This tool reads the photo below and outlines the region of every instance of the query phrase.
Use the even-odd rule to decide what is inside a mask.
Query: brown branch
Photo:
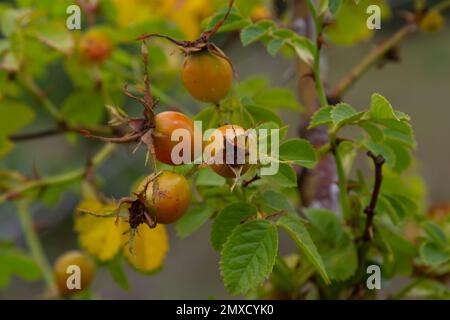
[[[380,192],[383,177],[382,174],[382,167],[385,162],[385,158],[381,155],[375,156],[370,150],[367,154],[373,161],[375,169],[375,178],[374,185],[369,205],[363,210],[367,216],[365,228],[362,236],[362,240],[366,242],[373,240],[373,221],[376,210],[376,206]]]
[[[106,128],[94,128],[74,127],[63,124],[58,127],[47,129],[41,131],[33,132],[28,133],[14,134],[8,137],[11,141],[19,142],[37,139],[44,138],[56,135],[68,133],[72,132],[75,133],[84,132],[88,131],[97,134],[101,134],[110,133],[115,131],[114,129]]]
[[[368,71],[370,67],[377,63],[389,50],[393,48],[402,40],[408,35],[416,30],[416,24],[409,22],[400,29],[388,39],[379,45],[372,51],[359,63],[341,80],[331,92],[329,98],[333,100],[339,100],[342,95],[349,90],[356,81],[364,74]]]

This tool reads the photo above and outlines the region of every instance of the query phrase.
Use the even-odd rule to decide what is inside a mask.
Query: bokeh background
[[[429,204],[450,200],[450,189],[448,185],[450,178],[450,23],[442,32],[429,35],[415,33],[402,42],[400,49],[401,62],[391,63],[380,69],[373,68],[350,90],[345,100],[358,108],[365,108],[369,103],[370,95],[374,92],[380,92],[398,109],[410,114],[418,143],[417,154],[419,168],[427,184]],[[170,247],[164,269],[154,276],[143,276],[125,266],[131,288],[127,292],[119,288],[105,269],[99,268],[93,287],[96,296],[107,299],[183,299],[230,298],[223,286],[218,269],[219,256],[209,245],[210,224],[206,224],[200,230],[184,240],[177,239],[174,228],[169,227]],[[86,157],[94,153],[99,145],[80,143],[79,147],[69,144],[64,136],[56,136],[30,142],[23,142],[0,164],[2,168],[12,168],[31,175],[33,161],[43,175],[54,174],[85,163]],[[76,235],[72,229],[73,210],[79,199],[75,192],[68,192],[53,208],[40,204],[33,207],[33,215],[46,252],[51,262],[65,250],[77,248]],[[227,41],[224,50],[231,57],[243,80],[250,75],[261,74],[268,76],[274,85],[289,87],[296,90],[298,84],[295,75],[295,62],[279,55],[276,59],[270,56],[262,46],[258,45],[243,48],[236,37]],[[119,198],[129,192],[129,186],[139,177],[145,174],[143,165],[144,157],[143,152],[132,156],[129,148],[123,148],[128,152],[118,152],[99,169],[105,193]],[[373,42],[366,42],[352,48],[327,46],[325,50],[327,84],[334,84],[373,47]],[[0,206],[0,240],[13,240],[24,246],[19,224],[15,214],[15,208],[10,204]],[[37,298],[42,292],[42,283],[27,283],[15,278],[6,291],[0,291],[0,299]],[[397,14],[391,20],[382,24],[382,29],[375,34],[375,42],[381,41],[395,31],[402,23]],[[290,134],[294,132],[300,121],[299,115],[286,112],[283,116],[290,125]],[[55,68],[51,73],[52,82],[67,83],[66,91],[71,89],[61,70]],[[42,113],[30,130],[44,128],[50,124]],[[281,237],[281,253],[288,253],[294,249],[288,240]],[[400,8],[409,6],[408,1],[392,2],[397,13]],[[58,91],[55,95],[56,103],[66,93]],[[191,107],[191,99],[180,102]]]

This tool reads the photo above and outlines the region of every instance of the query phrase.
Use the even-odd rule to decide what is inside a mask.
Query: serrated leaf
[[[360,122],[358,125],[367,133],[374,142],[381,142],[384,138],[383,130],[382,130],[372,123],[367,121],[363,121],[365,122]]]
[[[264,202],[265,205],[276,211],[278,211],[291,212],[291,213],[295,212],[295,209],[286,196],[281,193],[274,190],[267,190],[261,194],[261,197]]]
[[[278,248],[278,236],[276,227],[267,220],[256,220],[242,224],[235,228],[225,244],[221,253],[220,267],[222,276],[226,287],[230,293],[234,295],[247,292],[261,284],[271,273],[276,259]]]
[[[270,40],[266,47],[267,49],[267,50],[271,56],[276,56],[276,55],[283,46],[285,44],[285,40],[281,38],[277,38]]]
[[[295,242],[301,251],[307,258],[315,268],[321,276],[326,283],[331,283],[321,257],[318,252],[316,247],[303,223],[299,217],[293,215],[289,215],[280,218],[276,223],[287,232]]]
[[[364,144],[367,149],[372,152],[375,156],[382,155],[386,161],[386,163],[389,167],[394,168],[395,166],[396,161],[395,154],[390,147],[382,143],[378,143],[370,141],[366,141]]]
[[[247,203],[243,202],[236,202],[224,208],[217,216],[214,220],[211,230],[211,243],[214,249],[218,251],[220,250],[235,227],[239,225],[242,221],[248,218],[256,215],[257,211],[255,207]]]
[[[356,111],[353,107],[348,104],[344,103],[339,103],[332,109],[331,113],[331,117],[333,120],[334,124],[336,127],[340,127],[344,125],[351,124],[359,120],[364,114],[364,112],[360,112]]]
[[[398,142],[390,139],[387,139],[384,143],[392,150],[395,156],[395,165],[393,168],[393,170],[400,173],[407,169],[411,165],[412,161],[412,157],[410,152],[404,145],[404,144]]]
[[[371,98],[371,105],[367,115],[370,119],[379,120],[393,119],[394,120],[400,121],[395,112],[392,106],[388,100],[380,94],[374,93]]]
[[[179,237],[183,239],[187,237],[198,229],[210,218],[214,211],[211,207],[202,206],[204,207],[198,207],[189,209],[177,223],[176,226],[176,230]]]
[[[243,29],[242,30],[240,35],[241,41],[244,47],[249,45],[257,41],[263,37],[266,33],[267,31],[264,27],[257,25],[253,24],[248,26]]]
[[[293,139],[287,140],[280,145],[279,153],[280,159],[288,161],[293,161],[294,163],[307,168],[313,168],[317,161],[317,156],[314,148],[308,140],[296,138],[297,139]]]
[[[357,254],[355,245],[343,228],[341,222],[334,212],[323,209],[311,209],[305,209],[305,213],[312,226],[309,231],[312,238],[324,263],[328,276],[332,279],[340,281],[347,279],[355,273],[357,268]]]
[[[308,129],[311,129],[321,125],[330,124],[334,121],[333,120],[331,116],[331,112],[333,109],[333,107],[329,106],[328,107],[324,107],[318,110],[312,117]]]
[[[383,131],[384,136],[392,140],[395,140],[404,144],[409,147],[415,147],[416,143],[414,135],[412,128],[410,124],[406,122],[386,119],[387,120],[379,120],[376,122],[385,127]]]

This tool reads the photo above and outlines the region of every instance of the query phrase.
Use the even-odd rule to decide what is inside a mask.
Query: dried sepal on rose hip
[[[248,163],[248,141],[245,129],[237,125],[224,125],[215,130],[209,139],[206,148],[211,148],[211,159],[206,159],[206,161],[214,172],[226,178],[238,178],[242,175],[247,172],[250,166]]]
[[[191,119],[182,113],[173,111],[167,111],[156,114],[154,110],[160,101],[154,99],[151,92],[150,79],[147,68],[148,61],[147,60],[148,54],[145,42],[142,46],[142,53],[144,64],[144,85],[145,91],[143,97],[137,96],[130,92],[127,86],[124,87],[124,93],[129,97],[139,102],[143,107],[143,118],[132,118],[118,108],[107,106],[113,119],[110,123],[113,126],[127,125],[129,129],[127,133],[119,137],[107,137],[94,135],[87,131],[80,131],[84,136],[106,142],[122,144],[137,142],[138,146],[142,144],[147,145],[147,157],[146,162],[151,157],[153,161],[154,171],[156,173],[156,160],[169,165],[179,165],[187,162],[190,163],[194,160],[194,140],[196,135],[197,129]],[[182,161],[175,163],[172,159],[172,153],[173,147],[178,144],[171,139],[174,131],[180,129],[186,130],[191,141],[191,154],[189,158],[182,154],[178,155]]]
[[[144,224],[153,229],[159,224],[168,224],[176,222],[186,213],[191,201],[191,189],[188,181],[185,176],[171,171],[159,171],[161,172],[151,174],[141,182],[132,196],[122,198],[118,201],[116,209],[106,214],[100,214],[87,208],[77,208],[81,214],[88,214],[100,218],[116,218],[116,223],[119,227],[119,219],[122,218],[124,222],[129,225],[129,229],[124,232],[130,235],[128,246],[132,252],[134,238],[139,227]],[[126,206],[128,214],[123,213],[122,206]]]
[[[160,37],[168,40],[177,45],[185,55],[185,58],[181,74],[182,80],[184,85],[192,97],[200,101],[218,104],[222,99],[226,97],[232,85],[234,69],[231,60],[225,55],[223,51],[209,40],[219,29],[227,19],[233,6],[234,0],[230,0],[228,10],[222,19],[211,29],[203,32],[198,39],[191,41],[182,41],[176,40],[168,36],[159,34],[149,34],[141,36],[137,39],[142,40],[153,37]]]
[[[58,257],[53,267],[53,271],[55,283],[59,295],[63,297],[80,293],[89,287],[94,277],[95,271],[95,264],[92,259],[82,252],[77,250],[69,251]],[[73,279],[69,278],[73,273]],[[75,278],[79,276],[79,280]],[[74,274],[79,271],[79,274]]]

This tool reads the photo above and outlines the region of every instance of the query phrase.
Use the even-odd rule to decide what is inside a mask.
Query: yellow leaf
[[[129,242],[124,247],[124,253],[130,264],[140,271],[145,272],[151,272],[161,267],[164,261],[169,248],[167,231],[164,225],[158,224],[155,228],[151,229],[146,224],[141,224],[138,228],[133,245],[134,257],[130,252]],[[129,234],[123,236],[129,240]]]
[[[124,242],[122,233],[128,228],[122,220],[116,226],[114,217],[97,217],[89,214],[77,213],[75,216],[75,229],[78,233],[80,246],[90,254],[102,261],[106,261],[112,259],[117,253],[123,244]],[[105,215],[114,213],[117,208],[117,205],[113,203],[105,205],[95,200],[89,199],[81,202],[78,207],[79,210],[98,215]]]

